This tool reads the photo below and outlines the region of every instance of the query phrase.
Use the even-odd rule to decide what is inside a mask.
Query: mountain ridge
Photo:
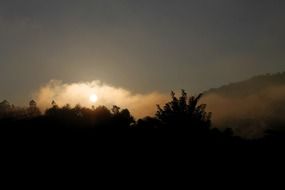
[[[215,88],[209,88],[211,89],[205,91],[204,94],[206,95],[212,93],[218,93],[227,96],[237,96],[236,92],[239,90],[243,89],[241,95],[244,96],[249,95],[253,92],[256,92],[268,87],[270,87],[273,85],[285,85],[285,71],[282,72],[274,73],[273,74],[269,73],[261,75],[257,75],[245,80],[234,82]]]
[[[249,138],[258,138],[264,136],[268,130],[272,130],[285,131],[285,72],[274,74],[268,74],[256,76],[244,81],[232,83],[222,86],[219,88],[211,89],[204,93],[203,103],[207,103],[207,110],[213,113],[213,126],[219,128],[232,128],[237,135]]]

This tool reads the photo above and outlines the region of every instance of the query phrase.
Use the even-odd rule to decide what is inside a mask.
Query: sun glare
[[[95,94],[91,94],[93,95],[90,95],[89,99],[92,103],[96,103],[98,99],[97,95]]]

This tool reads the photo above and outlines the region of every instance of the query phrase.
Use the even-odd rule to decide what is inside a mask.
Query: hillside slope
[[[213,126],[221,128],[225,128],[229,127],[234,129],[235,133],[242,136],[252,138],[263,136],[268,129],[279,130],[285,130],[285,72],[281,73],[273,74],[268,74],[254,77],[248,80],[227,85],[215,89],[211,89],[206,92],[203,100],[208,106],[208,111],[213,112]]]

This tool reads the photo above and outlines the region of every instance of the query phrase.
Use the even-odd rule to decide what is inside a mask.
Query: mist
[[[250,93],[245,93],[240,90],[235,89],[236,93],[230,94],[224,93],[220,90],[206,92],[200,102],[207,104],[207,112],[213,112],[212,123],[214,127],[222,129],[232,128],[236,135],[248,138],[259,138],[263,136],[268,129],[276,129],[280,130],[285,122],[285,93],[285,84],[278,85],[274,84],[262,86],[259,90],[253,88],[257,85],[250,85],[244,89],[250,89]],[[88,107],[104,105],[110,108],[114,105],[129,109],[132,114],[137,119],[147,116],[154,116],[157,104],[163,105],[170,100],[169,94],[165,94],[158,92],[154,92],[142,94],[138,93],[134,93],[130,90],[104,83],[98,80],[88,82],[66,83],[56,80],[52,80],[39,88],[34,94],[35,99],[43,112],[50,107],[53,100],[60,106],[68,105],[73,106],[79,104],[84,107]],[[98,101],[93,104],[88,98],[95,93],[98,97]]]
[[[222,95],[222,93],[217,92],[206,94],[202,100],[204,102],[207,104],[207,111],[213,112],[213,127],[224,128],[232,128],[236,134],[244,137],[251,138],[256,138],[264,136],[266,131],[269,129],[276,129],[280,130],[285,121],[284,114],[285,116],[285,85],[271,85],[248,95],[239,96],[238,93],[235,97],[227,95]]]
[[[169,97],[161,93],[155,92],[144,94],[132,93],[130,90],[106,84],[98,80],[89,82],[65,83],[61,81],[55,80],[51,80],[51,81],[39,88],[34,94],[35,99],[38,103],[38,105],[42,111],[50,107],[52,100],[56,102],[58,106],[63,106],[67,104],[74,106],[78,104],[85,107],[90,107],[94,106],[96,107],[102,105],[109,107],[116,105],[120,107],[129,109],[132,114],[137,118],[143,117],[149,115],[154,115],[156,108],[156,104],[162,104],[166,102]],[[92,103],[89,98],[92,94],[96,94],[98,96],[98,100],[96,103]]]

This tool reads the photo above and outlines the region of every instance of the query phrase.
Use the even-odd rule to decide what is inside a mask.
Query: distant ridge
[[[232,83],[223,86],[219,88],[211,89],[205,92],[205,95],[203,100],[208,106],[208,111],[213,112],[213,126],[220,128],[232,128],[236,134],[244,137],[253,138],[261,137],[269,130],[285,131],[285,72],[282,72],[274,74],[267,74],[256,76],[244,81]]]
[[[224,96],[235,97],[242,97],[254,94],[274,85],[285,85],[285,71],[273,74],[269,74],[269,73],[262,75],[258,75],[251,78],[250,79],[238,82],[231,83],[217,88],[213,88],[205,92],[205,94],[207,94],[216,93]]]

